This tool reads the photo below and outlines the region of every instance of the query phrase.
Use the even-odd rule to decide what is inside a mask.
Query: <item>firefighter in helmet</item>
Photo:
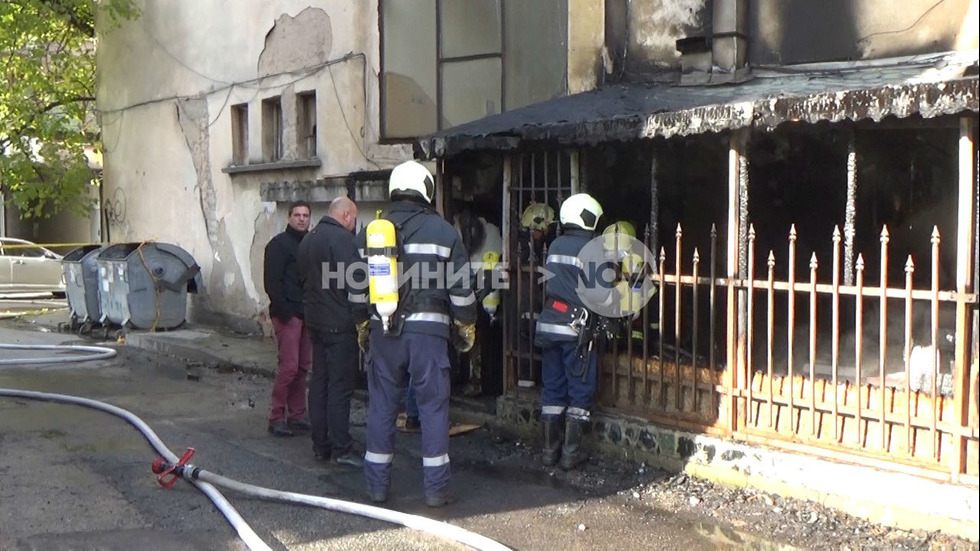
[[[542,462],[548,467],[557,464],[565,470],[572,469],[586,459],[582,447],[582,437],[589,424],[596,388],[597,354],[582,354],[584,344],[591,351],[591,342],[583,342],[587,325],[596,314],[591,308],[610,306],[614,300],[614,291],[590,280],[590,274],[596,270],[583,262],[582,251],[595,236],[595,229],[603,210],[599,203],[588,194],[581,193],[570,196],[561,204],[559,215],[562,231],[549,248],[544,268],[553,276],[546,281],[544,304],[536,326],[535,343],[542,350],[542,371],[541,416],[543,444]],[[583,282],[592,294],[587,298],[581,291]]]
[[[388,499],[394,450],[395,423],[406,382],[410,379],[416,393],[422,429],[421,449],[425,502],[429,507],[441,507],[453,501],[449,492],[449,410],[450,378],[447,342],[451,341],[460,352],[467,352],[475,342],[476,300],[468,278],[440,279],[439,273],[452,275],[466,266],[468,255],[456,230],[431,207],[435,192],[434,178],[422,164],[408,160],[392,170],[389,182],[391,204],[384,217],[393,227],[398,239],[376,240],[370,225],[356,237],[355,243],[368,262],[369,289],[350,290],[350,298],[354,311],[359,345],[366,355],[369,398],[364,469],[371,501],[381,504]],[[378,286],[372,278],[390,276],[378,260],[395,254],[402,274],[414,274],[387,295],[397,301],[397,307],[374,299]]]

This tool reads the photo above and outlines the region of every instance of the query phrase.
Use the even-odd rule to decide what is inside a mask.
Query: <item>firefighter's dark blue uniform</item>
[[[475,324],[477,309],[476,298],[471,288],[467,254],[455,229],[432,209],[412,201],[398,201],[393,204],[385,217],[396,226],[400,247],[399,268],[405,280],[399,294],[399,307],[392,319],[393,324],[402,318],[400,336],[385,336],[380,320],[373,308],[366,308],[368,299],[367,289],[352,292],[349,299],[362,306],[356,310],[359,316],[371,315],[370,345],[367,357],[370,400],[367,421],[365,472],[371,496],[385,496],[390,486],[391,463],[394,455],[395,424],[400,402],[410,375],[416,394],[422,431],[422,458],[425,493],[427,497],[438,497],[446,494],[450,477],[449,456],[449,412],[450,370],[448,346],[453,320]],[[355,241],[363,256],[366,238],[363,230]]]
[[[592,231],[581,229],[568,229],[552,243],[545,261],[545,269],[555,275],[545,283],[545,299],[535,332],[535,344],[542,348],[542,415],[560,416],[567,411],[567,416],[585,420],[589,419],[596,389],[597,353],[591,354],[587,367],[579,355],[579,327],[575,327],[575,319],[581,319],[582,311],[588,316],[594,315],[587,307],[577,291],[583,285],[590,288],[594,296],[602,303],[611,302],[611,292],[590,276],[597,268],[587,265],[580,256],[581,249],[596,235]]]

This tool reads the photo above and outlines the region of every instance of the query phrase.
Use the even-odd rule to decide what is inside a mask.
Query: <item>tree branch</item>
[[[52,102],[41,108],[40,112],[45,113],[50,111],[60,106],[72,103],[90,101],[95,101],[97,98],[90,96],[77,96],[75,97],[69,98]]]
[[[41,3],[57,15],[64,18],[69,25],[89,37],[95,37],[95,32],[93,13],[83,13],[73,6],[65,5],[64,0],[46,0]]]

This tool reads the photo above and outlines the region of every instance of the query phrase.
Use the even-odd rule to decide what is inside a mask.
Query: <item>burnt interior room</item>
[[[645,241],[658,260],[662,248],[665,255],[664,272],[673,275],[677,256],[676,235],[679,224],[682,230],[680,261],[682,274],[692,274],[694,250],[698,251],[700,277],[710,275],[711,229],[715,225],[717,234],[715,263],[719,274],[724,272],[727,210],[727,171],[728,135],[707,134],[699,136],[602,145],[585,151],[586,187],[605,209],[599,230],[619,220],[628,221],[634,225],[639,239]],[[694,345],[693,290],[685,285],[681,298],[682,302],[680,347],[689,358]],[[707,357],[710,344],[709,334],[710,304],[707,289],[701,289],[698,299],[698,356]],[[662,335],[666,345],[675,345],[675,288],[671,284],[663,295],[664,323]],[[645,345],[650,352],[658,350],[661,331],[647,329],[645,341],[634,339],[635,350]],[[658,318],[660,297],[655,296],[647,308],[648,322],[653,323]],[[719,303],[716,307],[716,335],[723,335],[724,305]],[[642,332],[642,320],[634,320],[632,330]]]
[[[754,266],[756,280],[766,280],[770,249],[775,257],[774,280],[787,281],[790,225],[796,226],[795,282],[809,282],[811,257],[816,253],[818,283],[832,283],[834,254],[833,227],[841,228],[840,284],[853,284],[855,271],[846,275],[848,249],[844,243],[847,230],[848,149],[854,139],[854,241],[851,260],[864,257],[863,285],[880,285],[881,231],[886,224],[889,232],[887,287],[905,289],[907,258],[913,256],[913,285],[919,289],[931,288],[931,234],[935,225],[941,234],[940,289],[950,289],[954,266],[957,188],[957,129],[955,125],[915,120],[849,125],[810,125],[789,123],[768,134],[753,134],[749,152],[749,219],[756,231]],[[881,326],[886,328],[890,371],[901,368],[905,328],[905,303],[899,299],[891,299],[882,325],[880,301],[867,296],[863,301],[861,334],[863,363],[877,364]],[[830,364],[832,338],[840,337],[840,366],[854,366],[855,298],[841,295],[837,332],[834,336],[832,295],[822,292],[816,299],[817,349],[818,373]],[[809,293],[796,292],[794,306],[792,360],[797,367],[809,364],[808,335],[811,315]],[[774,294],[774,357],[786,358],[790,325],[786,292]],[[763,369],[767,344],[765,292],[755,291],[753,369]],[[927,343],[930,317],[927,301],[913,301],[912,336],[914,343]]]
[[[489,222],[500,227],[501,221],[503,178],[503,158],[499,155],[481,152],[468,152],[446,160],[443,169],[443,178],[447,179],[449,193],[442,199],[448,218],[452,219],[461,212],[467,211],[474,216],[483,218]]]
[[[880,238],[883,226],[887,226],[889,234],[889,261],[887,279],[890,286],[905,286],[905,261],[910,254],[916,267],[915,288],[928,288],[932,285],[928,276],[931,259],[931,237],[934,227],[938,228],[940,236],[940,289],[953,289],[955,268],[956,210],[958,195],[957,120],[942,120],[924,127],[921,117],[913,122],[894,122],[882,127],[858,128],[855,133],[857,160],[856,249],[864,255],[867,275],[879,276]]]
[[[442,173],[448,191],[442,199],[447,218],[456,225],[466,250],[471,253],[482,248],[486,240],[489,227],[479,223],[481,218],[501,231],[501,222],[503,179],[503,161],[500,155],[482,152],[469,152],[446,160]],[[463,385],[467,382],[472,356],[478,353],[481,358],[482,396],[499,396],[503,391],[503,379],[500,367],[502,348],[501,324],[489,316],[482,307],[478,307],[477,332],[479,346],[467,354],[450,354],[453,381],[455,385]],[[481,300],[485,295],[481,293],[477,296]]]
[[[766,277],[769,250],[773,251],[776,263],[774,277],[784,281],[788,274],[788,252],[790,229],[796,225],[796,257],[795,268],[797,278],[808,278],[811,254],[815,252],[819,262],[818,279],[830,280],[833,245],[832,236],[835,225],[844,228],[847,184],[847,157],[848,137],[846,133],[824,125],[791,124],[782,126],[774,132],[753,134],[747,155],[749,163],[748,180],[749,223],[755,228],[755,252],[754,265],[756,278]]]
[[[599,230],[618,220],[626,220],[634,225],[639,239],[644,239],[648,228],[652,226],[649,246],[658,258],[661,246],[665,248],[668,259],[673,260],[677,224],[682,226],[682,261],[688,269],[694,247],[698,248],[702,261],[706,266],[712,223],[716,226],[719,243],[724,243],[727,214],[727,166],[728,136],[708,135],[601,145],[584,151],[586,188],[604,208]],[[657,212],[651,212],[651,196],[655,189]],[[653,168],[654,158],[656,162],[655,174]]]

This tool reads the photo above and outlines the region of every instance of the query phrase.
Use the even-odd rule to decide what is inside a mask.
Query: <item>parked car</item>
[[[62,256],[28,241],[14,238],[0,237],[0,294],[23,293],[55,293],[63,296],[66,289],[62,264]]]

